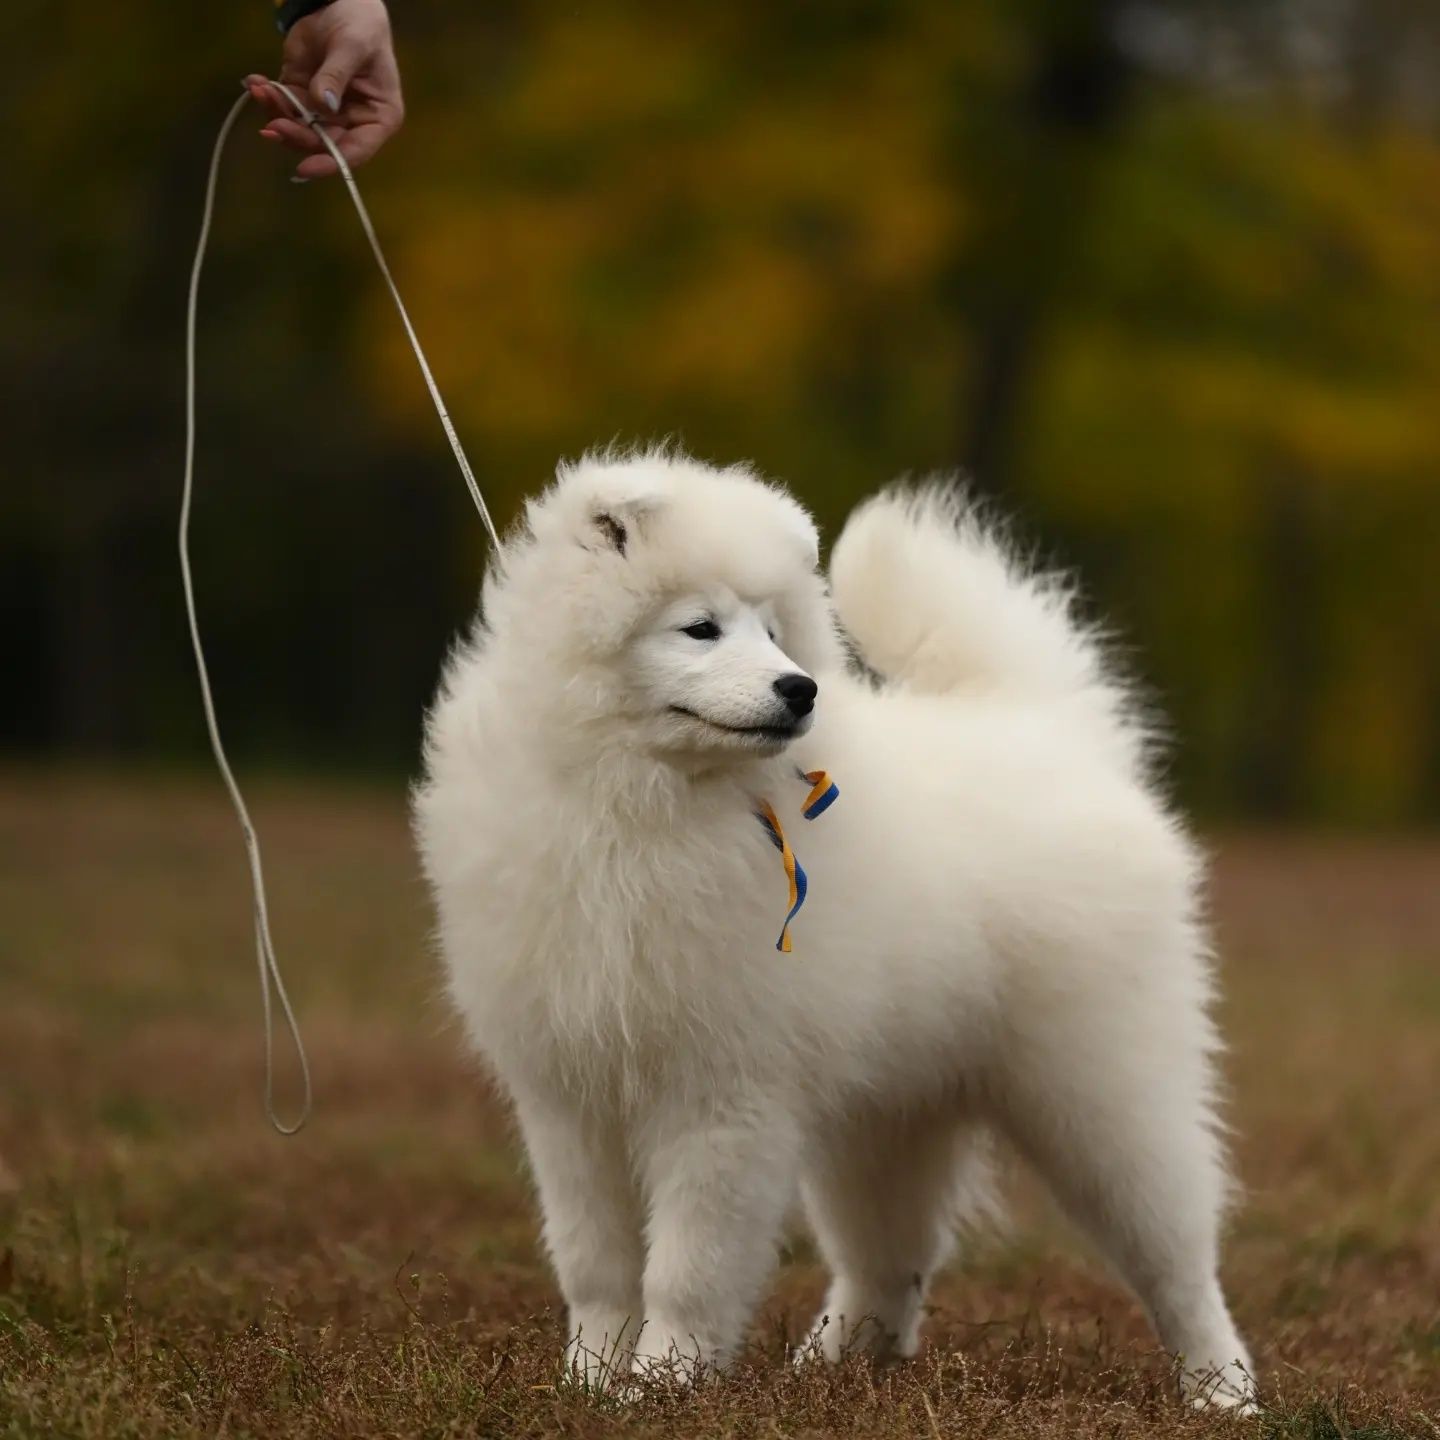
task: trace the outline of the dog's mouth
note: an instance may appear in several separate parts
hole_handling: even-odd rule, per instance
[[[669,708],[672,713],[684,716],[708,728],[731,735],[751,739],[763,744],[781,745],[803,734],[809,728],[810,716],[806,716],[798,720],[785,723],[736,726],[713,720],[683,706],[672,704]]]

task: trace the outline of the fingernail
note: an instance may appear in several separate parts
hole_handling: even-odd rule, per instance
[[[279,141],[281,137],[275,132],[267,128],[263,129],[259,132],[260,137],[272,141]]]
[[[332,113],[338,113],[340,106],[339,101],[335,93],[328,89],[323,92],[325,102]]]
[[[293,175],[289,178],[291,183],[297,185],[303,185],[309,183],[309,177],[304,177],[297,175]]]

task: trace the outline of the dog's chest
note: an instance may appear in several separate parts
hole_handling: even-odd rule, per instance
[[[537,843],[507,866],[507,881],[485,897],[493,952],[476,984],[454,977],[477,1032],[505,1041],[524,1033],[530,1046],[634,1052],[672,1048],[679,1037],[722,1034],[759,1023],[756,1015],[775,1006],[769,983],[776,967],[775,940],[787,905],[787,881],[776,852],[759,822],[748,811],[700,826],[594,827],[583,833],[558,831],[549,843]]]
[[[576,966],[630,972],[657,981],[703,957],[745,950],[764,936],[763,916],[779,919],[787,881],[759,822],[746,814],[738,823],[713,824],[705,829],[657,828],[651,832],[597,832],[583,845],[554,850],[544,862],[558,882],[536,938],[568,953]]]

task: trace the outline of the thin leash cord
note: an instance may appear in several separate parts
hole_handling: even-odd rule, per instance
[[[189,547],[196,440],[196,341],[199,286],[211,229],[219,168],[227,139],[250,98],[244,93],[232,106],[219,130],[210,159],[201,225],[190,276],[186,320],[186,434],[183,487],[178,536],[179,556],[188,623],[212,751],[236,813],[244,838],[252,884],[256,950],[264,1029],[264,1108],[271,1125],[283,1135],[297,1134],[311,1115],[313,1094],[310,1067],[293,1008],[284,983],[270,931],[267,896],[258,836],[223,746],[199,627]],[[284,84],[272,82],[313,130],[336,163],[400,317],[443,428],[497,556],[503,549],[497,530],[459,440],[385,258],[349,166],[312,111]],[[282,1120],[274,1106],[273,987],[294,1047],[302,1075],[303,1099],[293,1121]]]
[[[401,320],[438,416],[465,482],[497,556],[503,548],[497,529],[454,427],[384,255],[375,230],[349,165],[322,125],[320,119],[287,85],[271,80],[271,85],[286,97],[301,119],[310,126],[335,162],[351,199],[373,254]],[[220,146],[225,141],[222,131]]]

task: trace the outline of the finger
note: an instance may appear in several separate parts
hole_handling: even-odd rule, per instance
[[[297,121],[284,119],[274,119],[264,129],[293,149],[308,154],[323,152],[323,144],[309,125]]]
[[[304,123],[302,107],[308,109],[306,88],[303,82],[282,79],[281,83],[297,97],[295,101],[274,82],[265,81],[262,88],[252,89],[251,94],[271,117]]]
[[[357,168],[373,157],[398,125],[372,121],[330,136],[351,169]],[[322,154],[313,155],[300,163],[295,173],[302,179],[318,179],[337,174],[339,169],[329,151]]]
[[[293,178],[299,181],[311,181],[338,175],[338,167],[330,154],[326,153],[321,155],[308,157],[298,165]]]
[[[334,115],[339,111],[350,83],[369,57],[369,50],[361,40],[345,32],[335,36],[334,42],[310,82],[309,88],[313,103]]]
[[[294,114],[293,108],[264,76],[250,76],[245,81],[246,89],[253,100],[270,116],[289,116]]]
[[[308,76],[302,76],[298,78],[282,69],[279,84],[272,83],[269,91],[279,107],[279,111],[285,118],[301,120],[305,111],[313,111],[308,94]],[[286,87],[283,92],[279,87],[280,83]]]

